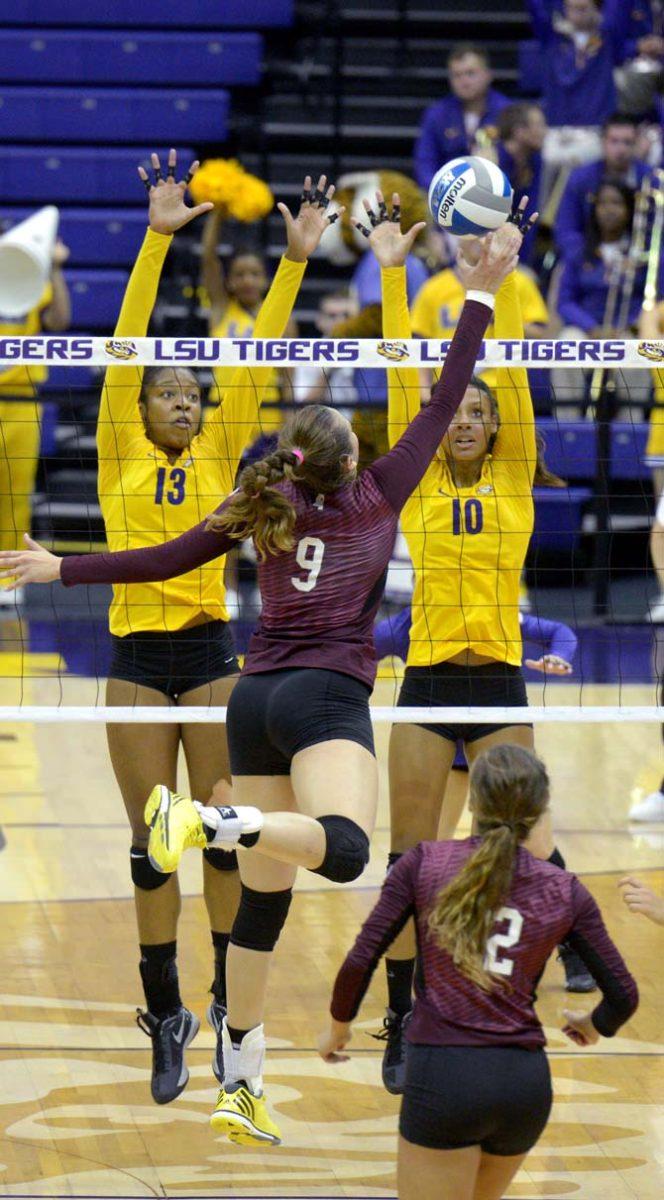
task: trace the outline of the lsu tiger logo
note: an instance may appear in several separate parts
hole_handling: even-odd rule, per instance
[[[402,361],[410,357],[410,353],[405,343],[400,341],[381,341],[377,347],[377,351],[381,356],[393,361]]]
[[[105,353],[114,358],[125,361],[136,357],[138,353],[134,342],[128,340],[110,339],[105,342]]]
[[[642,356],[654,362],[664,362],[664,342],[643,341],[637,346],[637,352]]]

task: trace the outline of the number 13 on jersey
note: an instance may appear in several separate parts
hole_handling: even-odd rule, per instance
[[[303,593],[312,591],[315,587],[322,566],[325,549],[325,544],[321,539],[313,537],[306,537],[299,540],[296,550],[296,562],[306,573],[306,577],[292,576],[291,581],[294,588]]]

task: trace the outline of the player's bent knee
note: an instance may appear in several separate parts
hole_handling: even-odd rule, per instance
[[[240,903],[231,933],[231,944],[249,950],[267,952],[274,950],[287,917],[292,899],[292,888],[274,892],[260,892],[242,884]]]
[[[203,856],[207,863],[216,870],[223,872],[230,872],[237,871],[238,865],[237,854],[235,850],[226,850],[216,847],[209,847],[203,850]]]
[[[147,891],[155,890],[167,883],[171,875],[157,870],[150,862],[146,848],[133,844],[130,850],[130,864],[132,881],[137,888]]]
[[[349,818],[335,814],[322,817],[318,819],[325,832],[326,838],[326,851],[322,864],[313,871],[334,882],[349,882],[359,877],[369,862],[369,838],[362,828]]]

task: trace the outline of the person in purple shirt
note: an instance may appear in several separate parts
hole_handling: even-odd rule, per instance
[[[469,42],[457,46],[450,54],[447,61],[451,94],[428,107],[423,116],[414,152],[414,174],[422,189],[428,190],[432,177],[446,162],[473,152],[477,142],[488,144],[495,140],[499,114],[510,102],[508,98],[491,87],[492,80],[488,54],[481,48]]]
[[[533,210],[538,210],[542,178],[542,148],[547,130],[546,121],[541,107],[536,103],[529,101],[521,101],[507,106],[500,114],[498,122],[498,139],[495,146],[498,166],[503,170],[512,185],[515,203],[519,203],[524,196],[528,196]],[[537,231],[533,228],[525,238],[521,256],[521,262],[532,262]]]
[[[561,340],[591,338],[624,338],[629,336],[629,328],[638,322],[643,300],[647,266],[644,262],[636,267],[631,285],[628,270],[628,254],[634,209],[634,193],[620,181],[605,180],[598,189],[584,248],[565,261],[560,281],[557,308],[563,326],[559,335]],[[550,372],[555,401],[575,400],[574,406],[566,405],[558,409],[559,417],[570,420],[584,414],[586,400],[585,393],[589,373],[580,368],[555,369]],[[617,371],[616,394],[619,400],[643,404],[649,397],[650,380],[626,380]],[[659,265],[658,288],[664,287],[664,258]],[[627,278],[626,298],[623,304],[623,282]]]
[[[630,8],[628,3],[600,8],[594,0],[564,0],[562,12],[554,11],[548,0],[528,0],[535,36],[541,47],[543,107],[550,126],[600,126],[606,117],[616,107],[614,68],[624,61]]]
[[[650,172],[650,167],[637,159],[637,125],[631,117],[620,114],[614,114],[607,118],[602,127],[602,159],[573,168],[564,189],[554,225],[554,236],[559,253],[566,259],[573,257],[582,251],[599,184],[606,178],[620,180],[636,191]]]
[[[280,432],[277,452],[243,470],[238,488],[209,519],[180,537],[150,549],[61,559],[42,549],[0,555],[0,578],[12,576],[19,583],[62,579],[64,584],[169,578],[216,559],[249,534],[258,552],[262,613],[228,709],[227,724],[234,806],[204,807],[161,787],[155,788],[146,806],[151,864],[161,871],[174,871],[184,848],[235,845],[258,853],[241,855],[242,894],[227,960],[228,1014],[223,1026],[224,1082],[210,1123],[237,1143],[278,1144],[281,1134],[268,1112],[262,1088],[265,1041],[262,1025],[269,963],[288,912],[298,865],[340,883],[357,878],[367,865],[378,796],[378,776],[368,702],[376,674],[373,627],[402,508],[422,478],[468,387],[500,284],[516,266],[522,238],[516,218],[484,241],[479,264],[465,268],[466,302],[431,403],[420,411],[392,450],[357,477],[358,442],[347,420],[333,408],[311,405],[297,412]],[[423,222],[401,235],[399,197],[394,195],[392,216],[377,192],[378,215],[368,210],[373,231],[363,230],[384,270],[401,269]]]
[[[481,753],[470,774],[471,804],[479,835],[462,841],[426,842],[407,852],[388,874],[380,896],[337,975],[331,1002],[331,1020],[317,1046],[326,1062],[343,1062],[352,1026],[380,958],[410,917],[416,918],[420,956],[415,1005],[407,1030],[408,1047],[405,1088],[400,1115],[397,1171],[399,1200],[499,1200],[547,1124],[552,1102],[551,1076],[544,1048],[545,1036],[534,1006],[536,988],[553,948],[563,939],[570,941],[597,978],[603,997],[591,1013],[564,1010],[563,1032],[575,1044],[585,1046],[614,1035],[638,1008],[638,987],[608,934],[594,898],[576,876],[537,858],[538,824],[549,803],[549,782],[545,766],[530,750],[505,743]]]

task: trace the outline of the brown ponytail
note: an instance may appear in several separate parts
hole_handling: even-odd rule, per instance
[[[437,894],[428,918],[429,932],[450,955],[461,973],[485,991],[491,990],[497,981],[484,967],[485,948],[498,910],[509,894],[518,845],[524,841],[549,804],[549,780],[544,764],[530,751],[515,745],[506,744],[494,747],[482,753],[473,766],[470,777],[470,802],[482,839],[481,844],[454,879]]]
[[[286,494],[276,486],[284,480],[304,484],[317,495],[333,491],[353,477],[352,464],[353,450],[350,423],[333,409],[320,405],[308,405],[291,417],[281,431],[277,451],[244,469],[240,476],[237,490],[223,512],[210,518],[207,528],[211,530],[225,530],[238,539],[253,537],[260,559],[293,549],[296,510]]]

